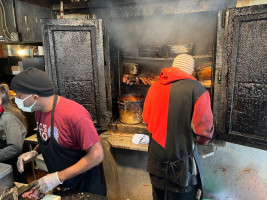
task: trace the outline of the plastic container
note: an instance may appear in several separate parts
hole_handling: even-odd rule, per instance
[[[1,163],[0,164],[0,195],[4,192],[10,188],[14,186],[14,182],[13,173],[12,173],[13,171],[12,166],[7,164]]]

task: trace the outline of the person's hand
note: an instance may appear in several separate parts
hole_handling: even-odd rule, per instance
[[[27,152],[22,154],[18,157],[17,166],[18,171],[21,173],[24,171],[24,164],[25,164],[34,160],[35,160],[38,155],[39,154],[35,151],[29,151],[31,152]]]
[[[56,173],[51,173],[45,176],[38,180],[36,187],[37,190],[41,193],[45,193],[53,189],[58,186],[58,185],[63,183],[64,182],[60,182],[60,181],[57,174],[59,172],[54,172]]]

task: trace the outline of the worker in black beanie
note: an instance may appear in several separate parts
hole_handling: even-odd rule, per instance
[[[48,170],[49,174],[38,180],[38,183],[33,192],[40,198],[47,192],[61,184],[78,192],[88,192],[104,196],[106,196],[106,184],[101,163],[102,163],[104,156],[102,147],[100,143],[100,138],[95,128],[90,115],[88,111],[78,103],[66,98],[54,94],[54,85],[46,72],[33,68],[29,68],[14,77],[11,82],[11,87],[16,93],[15,102],[20,109],[26,112],[35,112],[35,120],[37,123],[37,134],[38,144],[34,150],[23,154],[18,158],[17,167],[20,172],[24,172],[24,164],[36,159],[39,149],[41,152]]]
[[[30,67],[25,70],[14,77],[11,83],[11,89],[15,91],[20,93],[31,94],[36,94],[42,97],[46,97],[51,96],[54,94],[54,87],[52,82],[47,73],[38,69]]]

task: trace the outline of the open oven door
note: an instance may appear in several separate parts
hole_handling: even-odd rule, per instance
[[[107,89],[108,82],[107,73],[108,70],[104,64],[103,36],[102,27],[102,20],[70,19],[43,19],[41,22],[43,42],[45,57],[46,71],[52,79],[57,94],[73,100],[81,104],[88,110],[92,117],[95,126],[99,129],[106,129],[111,117],[111,112],[108,105],[110,101],[106,99],[110,96],[111,91]]]
[[[267,50],[267,5],[261,5],[227,10],[227,13],[219,12],[217,39],[217,48],[214,93],[214,103],[213,112],[214,110],[216,136],[220,139],[231,142],[267,150]]]

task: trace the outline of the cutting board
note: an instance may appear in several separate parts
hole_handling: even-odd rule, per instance
[[[21,196],[21,194],[22,194],[28,190],[34,185],[38,182],[36,181],[35,181],[31,182],[31,183],[27,185],[28,184],[24,184],[18,185],[16,184],[18,188],[18,194],[20,197],[19,199],[24,199]],[[47,194],[46,196],[41,199],[43,200],[61,200],[61,197],[57,195]]]
[[[47,194],[46,196],[41,199],[43,200],[61,200],[61,197],[57,195]]]

